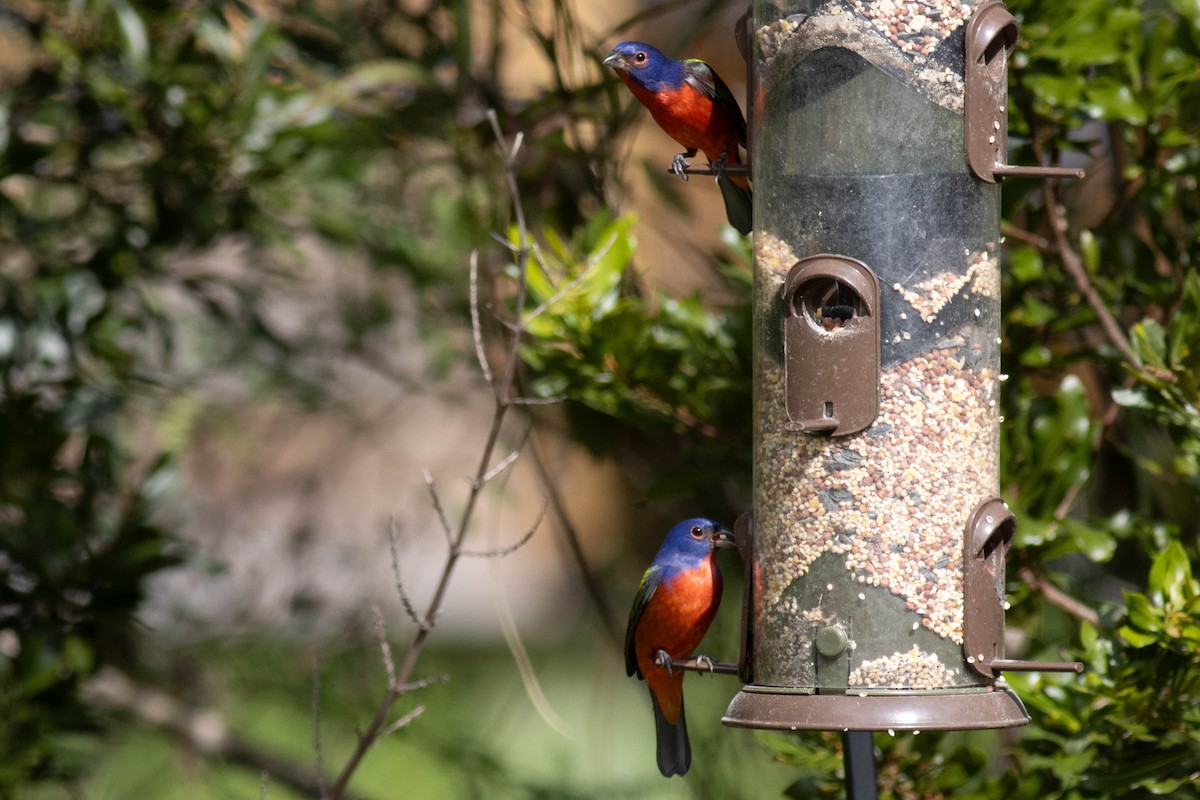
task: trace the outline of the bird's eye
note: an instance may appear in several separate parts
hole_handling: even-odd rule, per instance
[[[647,54],[643,51],[639,51],[634,58],[635,62],[640,64],[645,62],[647,59]]]
[[[699,539],[703,538],[704,531],[701,526],[694,526],[690,528],[690,533],[693,538]]]

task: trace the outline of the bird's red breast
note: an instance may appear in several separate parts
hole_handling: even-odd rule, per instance
[[[665,650],[675,660],[688,659],[700,643],[718,609],[721,592],[721,578],[714,559],[710,557],[699,568],[678,572],[665,580],[646,606],[634,635],[634,646],[638,665],[668,722],[674,723],[679,719],[684,671],[676,670],[671,673],[655,665],[654,661],[657,650]]]
[[[622,79],[641,103],[647,108],[660,127],[679,144],[689,149],[694,148],[704,153],[711,162],[726,154],[728,164],[739,164],[737,123],[731,115],[712,100],[685,82],[677,88],[653,91],[640,85],[626,72],[619,72]]]

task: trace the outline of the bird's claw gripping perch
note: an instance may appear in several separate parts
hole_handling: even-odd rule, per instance
[[[701,654],[695,656],[694,659],[698,665],[707,668],[710,674],[715,674],[715,663],[713,659],[706,655]]]
[[[688,171],[690,164],[685,160],[689,153],[679,153],[674,156],[671,170],[685,182],[689,181]]]
[[[654,660],[657,667],[666,669],[669,675],[673,674],[673,660],[669,653],[662,649],[656,651]]]
[[[714,175],[719,178],[723,175],[725,167],[728,161],[728,152],[726,151],[721,154],[715,161],[711,162],[710,167]]]

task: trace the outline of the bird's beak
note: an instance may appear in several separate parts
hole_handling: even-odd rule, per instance
[[[624,57],[621,53],[614,51],[607,56],[603,61],[602,64],[617,69],[623,69],[627,67],[627,63]]]
[[[719,548],[736,548],[736,542],[733,533],[727,529],[722,527],[713,533],[711,540],[714,547]]]

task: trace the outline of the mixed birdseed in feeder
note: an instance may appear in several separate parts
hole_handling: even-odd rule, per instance
[[[843,3],[829,2],[810,13],[787,13],[791,8],[785,5],[779,16],[756,30],[755,39],[760,84],[766,88],[788,76],[793,65],[816,51],[828,48],[842,48],[853,51],[949,110],[959,112],[962,108],[963,82],[961,70],[934,58],[935,50],[971,15],[971,6],[946,0],[886,0],[880,3],[847,0]]]
[[[761,555],[764,602],[769,609],[825,553],[839,556],[858,585],[881,588],[900,598],[924,628],[960,644],[962,640],[963,523],[972,508],[995,492],[998,481],[998,439],[994,424],[999,380],[991,360],[980,353],[987,345],[966,329],[937,340],[929,351],[882,370],[879,413],[873,425],[860,436],[841,438],[805,435],[787,429],[783,365],[769,347],[759,347],[756,357],[756,528]],[[761,231],[756,236],[756,304],[771,309],[796,258],[783,241]],[[991,290],[992,282],[947,272],[929,280],[945,282],[946,287],[925,287],[929,295],[952,297],[964,292]]]
[[[941,688],[954,684],[958,678],[958,671],[943,664],[935,653],[925,652],[915,645],[908,650],[866,661],[851,672],[848,680],[849,686],[859,688],[912,689],[916,690]]]

